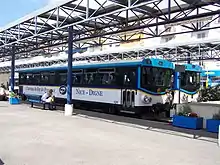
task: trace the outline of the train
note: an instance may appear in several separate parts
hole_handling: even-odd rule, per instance
[[[202,67],[198,66],[200,65],[187,64],[183,64],[185,67],[185,71],[180,73],[181,72],[175,72],[174,75],[174,87],[173,89],[174,93],[174,97],[173,104],[183,103],[190,102],[196,102],[198,98],[201,85],[201,79]]]
[[[73,98],[74,107],[102,109],[110,113],[124,112],[131,113],[138,113],[140,114],[148,112],[151,107],[161,107],[161,105],[165,104],[167,96],[166,90],[172,88],[171,83],[172,74],[174,65],[170,61],[159,59],[151,59],[132,60],[124,60],[109,62],[87,63],[88,64],[76,63],[73,62],[72,74],[73,80],[72,98]],[[59,91],[67,91],[62,89],[66,87],[67,77],[67,66],[62,67],[53,67],[19,70],[19,77],[20,93],[28,97],[32,95],[42,95],[49,89],[53,89],[57,102],[65,102],[66,94]]]
[[[176,75],[175,68],[175,64],[169,61],[163,59],[149,58],[143,58],[145,59],[133,60],[123,60],[103,62],[83,63],[73,62],[72,75],[72,89],[73,107],[81,109],[91,109],[113,114],[124,113],[137,114],[142,117],[147,116],[160,116],[169,117],[169,111],[173,104],[177,103],[176,97],[178,97],[177,86]],[[33,96],[40,96],[50,89],[54,90],[54,94],[57,103],[64,104],[66,103],[67,91],[67,66],[57,66],[55,67],[47,67],[27,69],[22,69],[18,71],[19,75],[19,93],[27,98],[31,98]],[[190,86],[190,88],[183,86],[183,81],[190,77],[192,75],[199,73],[199,67],[195,65],[186,64],[186,73],[180,73],[182,78],[180,91],[182,98],[182,93],[192,95],[195,99],[198,87],[194,91],[194,85],[189,82],[185,81],[185,85]]]
[[[203,88],[216,86],[220,84],[220,70],[204,70],[203,72],[202,70],[201,79],[201,84],[203,87]]]

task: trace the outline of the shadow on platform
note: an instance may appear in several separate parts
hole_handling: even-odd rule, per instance
[[[87,118],[92,118],[98,120],[102,120],[108,122],[132,127],[139,128],[151,131],[174,135],[183,137],[196,139],[210,142],[217,143],[217,141],[218,135],[215,133],[211,133],[207,132],[204,130],[198,130],[186,129],[177,127],[173,127],[171,123],[166,122],[162,122],[146,120],[139,119],[135,118],[120,116],[113,115],[102,113],[92,111],[76,110],[76,112],[79,116]]]

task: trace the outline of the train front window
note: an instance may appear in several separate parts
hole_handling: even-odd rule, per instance
[[[187,71],[185,73],[181,73],[181,84],[180,84],[181,86],[180,87],[185,90],[192,92],[194,92],[200,88],[200,73],[197,72]]]
[[[171,69],[161,68],[146,67],[142,67],[142,72],[141,77],[142,75],[141,82],[141,87],[150,91],[158,93],[163,92],[167,91],[165,90],[171,87],[172,70]]]

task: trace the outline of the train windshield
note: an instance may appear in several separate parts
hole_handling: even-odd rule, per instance
[[[186,90],[190,92],[194,92],[198,90],[200,87],[200,73],[198,72],[186,71],[185,73],[181,73],[181,85],[180,83],[181,87],[180,85],[181,89],[182,89]]]
[[[142,75],[141,82],[141,87],[147,90],[158,93],[164,92],[167,90],[165,89],[170,89],[172,84],[172,75],[173,71],[170,69],[165,68],[147,67],[142,67],[142,72],[141,77]]]

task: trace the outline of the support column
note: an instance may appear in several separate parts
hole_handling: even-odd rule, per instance
[[[170,22],[171,16],[171,0],[168,0],[168,19]]]
[[[220,148],[220,124],[219,126],[218,139],[218,145]]]
[[[180,91],[180,72],[175,72],[174,77],[174,89],[177,90],[178,90],[178,102],[180,105],[180,98],[181,100],[180,96],[181,92]]]
[[[220,148],[220,124],[219,126],[218,139],[218,145]]]
[[[15,74],[15,47],[16,46],[12,45],[12,51],[11,55],[12,53],[11,64],[11,78],[10,87],[12,87],[8,90],[13,91],[14,91],[15,79],[14,80]]]
[[[73,27],[71,26],[69,27],[68,42],[68,63],[67,80],[67,104],[65,106],[65,116],[72,116],[73,111],[72,98],[72,62],[73,46]]]
[[[87,0],[86,15],[86,19],[90,18],[89,17],[89,13],[90,15],[89,11],[90,3],[89,5],[89,0]]]

